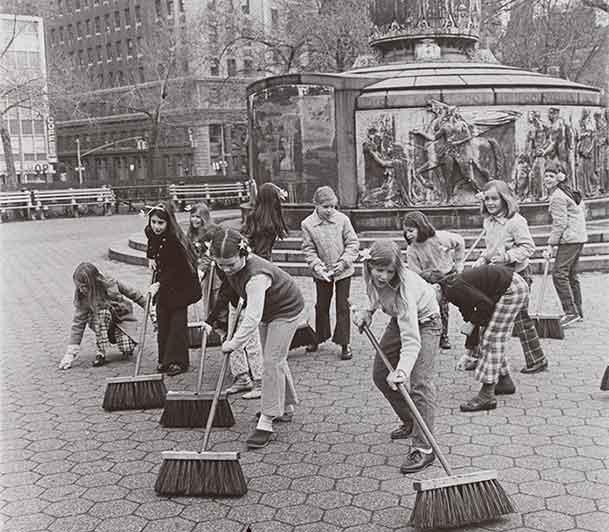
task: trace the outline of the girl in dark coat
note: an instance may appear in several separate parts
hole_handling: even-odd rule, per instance
[[[176,221],[172,205],[168,202],[161,202],[148,212],[148,224],[145,231],[148,240],[147,257],[154,260],[154,267],[157,280],[150,286],[149,293],[155,298],[158,330],[158,371],[166,373],[171,376],[187,371],[189,364],[187,317],[187,307],[201,299],[201,288],[197,273],[197,258],[186,236]]]

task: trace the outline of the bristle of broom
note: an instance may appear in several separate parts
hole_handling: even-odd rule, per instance
[[[185,399],[172,400],[166,400],[163,412],[160,419],[160,423],[163,427],[172,428],[200,428],[206,425],[210,411],[212,400],[207,398],[183,400]],[[232,427],[235,423],[235,419],[228,399],[219,399],[212,426],[225,428]]]
[[[295,333],[290,346],[290,350],[295,349],[299,347],[311,345],[317,343],[317,336],[315,332],[310,325],[307,323],[298,327]]]
[[[609,365],[608,365],[605,370],[605,371],[601,380],[600,389],[603,391],[609,391]]]
[[[158,409],[163,407],[167,391],[163,380],[156,379],[151,381],[141,380],[130,382],[107,383],[102,406],[105,411],[134,410]]]
[[[414,508],[412,512],[409,525],[419,529],[445,529],[480,523],[493,520],[515,511],[512,503],[497,479],[476,482],[421,491],[417,492]]]
[[[165,459],[161,465],[155,485],[155,490],[158,494],[166,496],[213,497],[236,497],[244,495],[247,491],[247,484],[238,460],[225,460],[221,461],[196,459],[191,460],[177,459]]]
[[[564,339],[564,330],[559,318],[551,317],[536,317],[534,320],[535,325],[539,338],[556,339]]]

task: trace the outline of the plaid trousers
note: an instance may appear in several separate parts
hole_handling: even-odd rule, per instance
[[[100,309],[95,313],[93,321],[94,325],[94,330],[96,334],[96,344],[98,351],[105,356],[108,351],[111,347],[111,344],[115,343],[123,354],[132,353],[138,344],[127,335],[114,323],[110,310],[106,309]]]
[[[475,371],[475,379],[484,384],[496,384],[500,376],[509,374],[509,368],[505,354],[505,345],[511,334],[514,323],[522,308],[528,304],[529,290],[527,282],[519,275],[514,272],[511,284],[496,304],[495,309],[487,326],[482,333],[480,347],[481,359]]]

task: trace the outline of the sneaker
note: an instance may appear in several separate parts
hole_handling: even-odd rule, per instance
[[[456,369],[464,371],[470,371],[475,370],[479,362],[479,358],[470,355],[470,351],[469,351],[461,357],[457,364]]]
[[[341,360],[351,360],[352,358],[352,350],[349,344],[343,345],[341,349]]]
[[[95,359],[92,364],[93,367],[99,367],[104,365],[105,363],[105,357],[103,354],[99,353],[98,353],[95,358]]]
[[[409,438],[412,433],[413,429],[413,423],[411,420],[410,423],[401,425],[390,433],[390,437],[392,440],[405,439]]]
[[[181,365],[176,363],[172,363],[167,367],[166,374],[169,376],[176,376],[182,373],[185,373],[188,369],[188,367],[181,366]]]
[[[460,410],[463,412],[469,412],[484,411],[496,409],[497,405],[496,399],[484,400],[477,396],[472,399],[460,405]]]
[[[261,381],[253,381],[253,386],[252,390],[242,395],[242,399],[249,400],[261,398]]]
[[[274,432],[270,431],[261,430],[256,428],[251,434],[248,438],[246,442],[248,448],[263,448],[267,446],[274,438]]]
[[[273,418],[273,421],[282,422],[287,423],[292,422],[294,414],[293,412],[289,411],[287,412],[286,412],[280,416]],[[257,411],[255,415],[256,419],[259,419],[261,415],[261,411]]]
[[[448,338],[441,338],[440,341],[440,348],[444,350],[450,350],[452,347],[450,342]]]
[[[565,328],[583,319],[577,314],[567,314],[561,318],[560,322],[563,328]]]
[[[72,367],[72,363],[78,358],[79,354],[78,352],[69,352],[64,355],[64,356],[60,362],[58,367],[62,370],[70,369]]]
[[[435,455],[433,452],[427,453],[423,452],[418,449],[413,449],[407,457],[405,461],[400,468],[400,471],[404,474],[408,474],[420,472],[432,464],[435,459]]]
[[[233,384],[224,391],[225,393],[229,394],[235,394],[244,391],[249,391],[253,389],[253,384],[250,378],[246,376],[239,376],[234,380]]]

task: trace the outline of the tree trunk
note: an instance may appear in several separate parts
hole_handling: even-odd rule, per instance
[[[6,167],[7,181],[7,187],[10,189],[16,189],[18,184],[12,148],[10,135],[8,131],[6,122],[2,121],[0,124],[0,135],[2,139],[2,142]]]
[[[148,142],[148,179],[152,179],[156,177],[158,170],[158,154],[159,130],[160,126],[156,120],[151,123]]]

